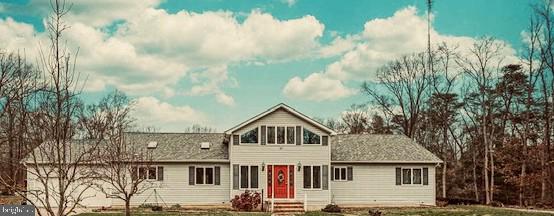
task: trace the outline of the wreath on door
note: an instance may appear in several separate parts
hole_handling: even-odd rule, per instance
[[[279,184],[282,184],[284,181],[284,177],[285,179],[284,174],[284,173],[281,169],[278,174],[278,178],[277,179]]]

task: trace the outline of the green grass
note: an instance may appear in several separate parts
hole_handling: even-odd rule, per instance
[[[441,208],[436,207],[414,208],[378,208],[386,216],[486,216],[523,216],[527,215],[532,216],[545,216],[553,214],[542,213],[526,212],[481,206],[451,206],[447,207]],[[209,211],[187,212],[133,212],[132,215],[147,216],[178,216],[182,215],[193,216],[202,216],[206,215],[211,216],[269,216],[269,213],[243,213],[221,210],[211,210]],[[367,215],[367,209],[347,209],[344,213],[336,214],[322,212],[318,211],[308,212],[300,216],[338,216],[361,215]],[[123,213],[85,213],[84,214],[80,214],[77,216],[123,216]]]
[[[525,215],[534,216],[552,216],[552,214],[544,213],[526,212],[496,208],[484,206],[448,206],[450,207],[439,208],[435,207],[423,208],[378,208],[385,216],[486,216],[527,216]],[[343,213],[338,214],[326,213],[317,211],[315,212],[307,212],[301,216],[325,216],[368,215],[367,208],[363,210],[347,210]]]

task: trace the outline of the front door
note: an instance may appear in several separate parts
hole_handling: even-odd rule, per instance
[[[288,166],[284,165],[275,165],[274,168],[273,183],[274,181],[275,198],[288,198],[287,193],[288,195],[288,184],[289,180],[288,175],[289,174],[288,170]]]

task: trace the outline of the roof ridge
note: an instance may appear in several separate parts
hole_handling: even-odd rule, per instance
[[[124,133],[137,134],[210,134],[223,135],[226,133],[216,132],[144,132],[136,131],[132,131],[130,132],[126,132]]]

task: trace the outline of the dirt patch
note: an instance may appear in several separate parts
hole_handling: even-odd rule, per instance
[[[20,205],[23,201],[24,199],[22,197],[16,196],[0,196],[0,205]]]

